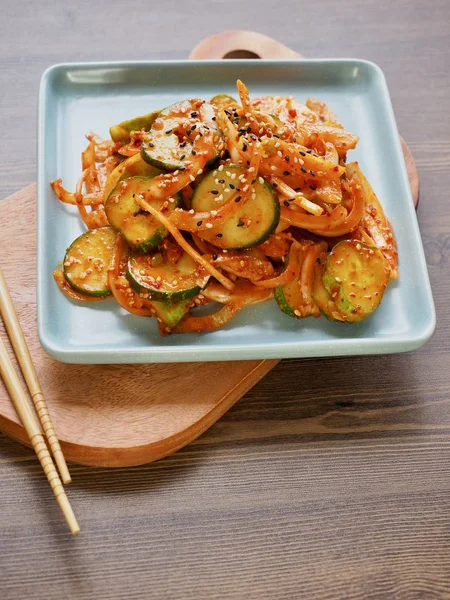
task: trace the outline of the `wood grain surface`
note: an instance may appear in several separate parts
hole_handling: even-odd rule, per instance
[[[408,355],[310,360],[283,361],[214,426],[190,446],[161,461],[132,469],[71,468],[74,483],[68,492],[84,531],[76,540],[67,533],[38,462],[29,449],[0,435],[0,597],[5,600],[42,599],[193,599],[417,600],[450,598],[450,318],[448,314],[450,245],[450,107],[448,84],[450,57],[450,7],[448,0],[380,2],[286,0],[282,3],[173,1],[151,6],[142,0],[125,3],[114,0],[33,3],[21,0],[3,4],[0,22],[0,121],[4,150],[0,167],[0,191],[2,198],[35,181],[36,98],[39,79],[44,67],[59,61],[186,57],[202,38],[221,29],[255,29],[272,36],[306,56],[356,56],[377,62],[386,74],[399,127],[415,157],[421,181],[421,200],[418,213],[438,314],[438,328],[433,340],[422,350]]]

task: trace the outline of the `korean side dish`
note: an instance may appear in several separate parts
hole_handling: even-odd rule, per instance
[[[292,97],[267,96],[251,99],[244,83],[237,80],[239,101],[223,93],[207,101],[195,97],[110,127],[110,140],[88,132],[88,145],[81,155],[82,171],[74,193],[65,190],[60,179],[50,182],[59,201],[75,206],[88,231],[73,241],[54,277],[61,290],[72,299],[88,303],[112,299],[131,314],[158,319],[160,334],[212,331],[224,326],[247,305],[274,300],[281,311],[294,319],[323,316],[332,321],[355,322],[368,318],[378,307],[390,280],[398,277],[398,257],[393,230],[381,204],[356,162],[347,162],[347,154],[357,145],[358,137],[346,130],[325,103],[309,98],[304,105]],[[205,315],[196,308],[210,303]]]

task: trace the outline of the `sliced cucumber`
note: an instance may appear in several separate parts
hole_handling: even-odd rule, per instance
[[[189,311],[192,300],[192,298],[188,298],[177,302],[170,302],[152,301],[151,303],[159,320],[170,328],[174,328]]]
[[[296,307],[298,306],[300,299],[300,291],[298,275],[291,282],[283,286],[275,288],[275,299],[281,311],[292,317],[298,317],[295,313]]]
[[[117,184],[109,195],[105,205],[106,216],[111,226],[121,232],[129,244],[139,251],[145,252],[156,247],[167,235],[167,230],[152,216],[144,212],[134,197],[147,191],[151,177],[136,176],[124,179]],[[151,204],[156,209],[162,212],[167,216],[182,202],[179,194],[171,202],[160,200],[152,200]]]
[[[155,111],[150,113],[127,120],[115,125],[110,128],[110,136],[114,142],[119,142],[126,143],[130,141],[130,134],[132,131],[149,130],[151,126],[159,114],[159,111]]]
[[[275,230],[279,222],[280,209],[278,197],[269,183],[257,180],[253,185],[255,196],[249,198],[236,214],[220,226],[198,232],[200,237],[219,247],[227,249],[244,249],[263,243]],[[199,212],[215,210],[230,199],[235,192],[239,192],[242,185],[238,177],[246,172],[240,166],[229,166],[220,172],[210,172],[196,188],[192,200],[192,208]]]
[[[100,227],[86,232],[77,238],[68,249],[63,262],[64,276],[69,285],[76,291],[84,295],[102,297],[107,296],[111,294],[107,281],[108,269],[113,254],[116,232],[110,227]]]
[[[349,321],[360,321],[369,316],[379,305],[390,278],[390,273],[382,254],[378,249],[370,247],[356,240],[340,241],[331,251],[325,264],[323,275],[324,286],[333,298],[339,311],[347,316]]]
[[[227,94],[219,94],[210,99],[210,103],[219,109],[226,108],[231,105],[236,105],[237,101],[231,96]]]
[[[110,174],[107,179],[104,191],[104,198],[107,199],[114,188],[118,183],[120,181],[129,177],[140,175],[140,176],[153,177],[161,173],[161,170],[155,168],[147,163],[137,154],[134,155],[123,160]]]
[[[150,300],[165,301],[178,301],[191,298],[199,293],[208,283],[209,275],[204,268],[198,265],[189,254],[183,252],[178,260],[170,260],[164,254],[148,255],[132,255],[128,261],[127,276],[132,288],[138,293],[147,293]]]
[[[314,270],[314,280],[312,294],[314,300],[320,312],[329,320],[345,321],[348,320],[345,316],[340,313],[332,297],[323,284],[322,274],[323,276],[323,268],[322,263],[316,262]]]
[[[170,106],[162,111],[154,122],[148,135],[144,137],[141,147],[141,155],[144,160],[155,167],[169,171],[183,170],[188,166],[192,152],[192,142],[202,125],[206,125],[209,129],[213,129],[217,134],[216,138],[218,144],[222,134],[215,121],[215,110],[213,106],[197,99],[192,99]],[[210,160],[208,164],[214,162],[219,154],[219,150]]]

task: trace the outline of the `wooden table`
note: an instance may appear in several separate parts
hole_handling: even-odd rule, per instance
[[[355,56],[376,61],[386,73],[400,130],[415,155],[421,179],[420,221],[438,316],[438,329],[432,341],[422,350],[406,355],[316,360],[285,360],[208,432],[184,450],[160,462],[138,468],[113,470],[72,467],[74,483],[69,492],[84,530],[76,540],[69,535],[37,461],[31,451],[0,435],[0,596],[3,600],[140,598],[210,600],[215,599],[429,599],[450,598],[450,320],[448,308],[450,291],[450,103],[448,90],[450,55],[450,5],[448,0],[380,2],[285,1],[277,3],[183,1],[156,4],[143,1],[19,2],[2,3],[0,26],[0,127],[3,149],[0,170],[0,196],[6,196],[35,180],[36,99],[40,74],[50,64],[63,61],[158,58],[184,58],[202,37],[222,29],[255,29],[279,39],[308,57]]]

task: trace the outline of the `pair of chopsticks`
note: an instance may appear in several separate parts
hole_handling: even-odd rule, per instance
[[[25,338],[16,313],[3,273],[0,267],[0,313],[2,317],[9,337],[38,416],[38,420],[20,381],[3,341],[0,337],[0,373],[19,417],[22,423],[55,495],[58,503],[73,534],[79,533],[80,528],[69,501],[48,448],[47,443],[53,455],[63,482],[66,484],[71,482],[71,477],[54,428],[37,376]],[[39,425],[39,420],[46,438],[47,444]]]

